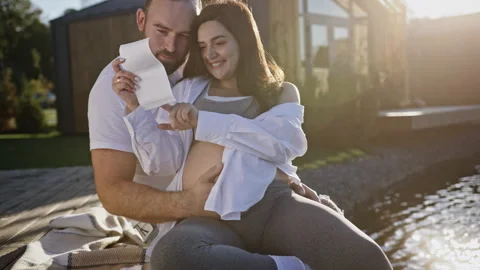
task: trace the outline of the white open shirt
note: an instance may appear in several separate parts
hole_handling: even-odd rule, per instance
[[[200,111],[195,136],[195,140],[211,142],[225,147],[222,159],[224,168],[210,194],[205,205],[205,209],[219,213],[223,219],[234,220],[240,219],[240,214],[261,200],[268,186],[274,179],[277,168],[283,171],[295,181],[300,181],[292,162],[294,158],[305,154],[307,147],[306,137],[301,127],[303,120],[303,106],[293,103],[287,103],[278,105],[254,119],[247,119],[237,115],[216,113]],[[193,140],[193,130],[177,131],[168,131],[157,129],[157,123],[168,123],[168,113],[162,109],[145,110],[140,107],[123,118],[127,133],[130,138],[130,149],[135,153],[145,173],[156,178],[163,183],[175,175],[165,190],[174,191],[182,190],[183,165]],[[173,93],[177,102],[184,102],[193,103],[209,82],[205,77],[182,80],[173,89]],[[158,224],[159,234],[151,244],[152,249],[159,239],[174,226],[174,222]],[[164,186],[153,183],[145,183],[153,187]],[[125,136],[125,130],[121,129],[123,139]],[[120,116],[124,113],[122,107]],[[146,255],[150,255],[150,248]],[[111,76],[109,81],[111,85]]]

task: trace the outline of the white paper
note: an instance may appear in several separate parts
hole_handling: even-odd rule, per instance
[[[155,57],[150,48],[149,43],[149,38],[134,42],[122,45],[121,44],[119,51],[120,57],[127,60],[122,65],[123,69],[134,74],[140,78],[140,82],[136,82],[139,87],[136,93],[139,103],[143,108],[148,110],[159,107],[163,105],[176,102],[175,101],[167,74],[165,69],[161,62]]]

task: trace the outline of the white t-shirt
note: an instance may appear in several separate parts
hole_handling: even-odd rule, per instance
[[[110,62],[102,71],[96,81],[89,95],[88,108],[89,133],[90,139],[90,150],[101,149],[109,149],[133,153],[131,137],[123,119],[125,106],[124,101],[116,94],[112,88],[112,80],[115,73]],[[149,176],[145,174],[137,162],[137,168],[135,173],[134,182],[144,184],[164,191],[173,178],[173,176]],[[181,71],[178,71],[169,76],[170,82],[176,83],[181,76]]]

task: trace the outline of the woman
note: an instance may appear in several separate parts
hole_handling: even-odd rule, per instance
[[[203,171],[220,162],[225,162],[224,173],[237,173],[236,177],[227,177],[222,184],[232,187],[231,182],[239,178],[252,184],[260,183],[262,196],[246,211],[241,211],[241,219],[221,221],[207,218],[189,218],[181,222],[159,240],[151,257],[152,269],[281,269],[282,257],[259,255],[269,254],[294,256],[315,269],[392,269],[381,249],[372,240],[342,216],[321,204],[292,193],[288,185],[289,179],[298,178],[290,161],[306,151],[306,142],[301,129],[301,119],[295,111],[300,107],[298,91],[294,85],[283,82],[283,73],[277,65],[267,60],[252,14],[245,5],[236,1],[224,1],[204,8],[192,27],[192,44],[199,44],[192,47],[185,71],[186,79],[175,87],[176,98],[180,103],[169,109],[169,124],[160,125],[164,129],[171,129],[170,135],[183,141],[185,153],[182,157],[182,164],[171,186],[175,189],[188,189]],[[240,181],[233,184],[237,189],[236,194],[228,190],[224,197],[241,199],[233,202],[245,206],[251,194],[257,192],[248,185],[242,186]],[[136,153],[145,171],[152,172],[151,161],[142,160],[139,154],[148,142],[140,142],[132,135]],[[300,262],[295,269],[306,269]],[[280,132],[275,132],[272,127],[283,128]],[[226,214],[237,213],[236,208]],[[222,195],[223,190],[216,193]]]

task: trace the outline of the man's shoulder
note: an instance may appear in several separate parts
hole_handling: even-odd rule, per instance
[[[114,76],[115,76],[115,72],[113,68],[112,63],[115,59],[111,61],[110,61],[102,70],[99,75],[97,79],[97,81],[101,79],[104,79],[109,81],[109,82],[111,86],[111,81]]]
[[[199,77],[188,78],[184,78],[179,81],[175,86],[174,88],[176,93],[183,97],[186,97],[190,95],[192,91],[193,90],[199,85],[204,85],[210,81],[209,77],[203,76],[197,76]]]
[[[196,83],[208,80],[208,78],[204,76],[196,76],[198,77],[187,78],[183,78],[179,80],[175,86],[182,85],[184,86],[189,85],[193,85],[191,84]]]
[[[122,115],[124,106],[123,105],[123,101],[117,96],[112,88],[112,79],[115,74],[110,62],[100,73],[89,94],[88,105],[88,110],[89,114],[97,111],[99,112],[103,112],[106,110],[114,111]]]

